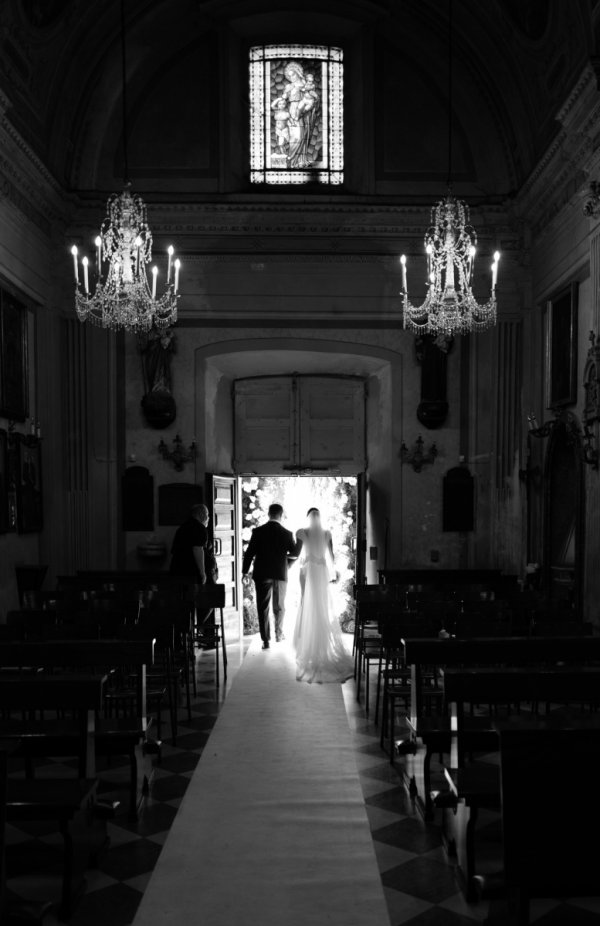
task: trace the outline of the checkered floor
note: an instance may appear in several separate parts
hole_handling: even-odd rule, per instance
[[[380,750],[378,728],[365,718],[364,706],[356,702],[356,685],[351,681],[343,686],[346,708],[356,747],[356,760],[392,926],[472,926],[475,922],[499,926],[510,923],[504,901],[465,903],[454,868],[443,847],[439,819],[425,824],[403,785],[401,764],[390,765],[388,756]],[[198,695],[193,705],[191,722],[182,710],[176,748],[164,739],[161,764],[156,766],[150,792],[137,821],[130,821],[127,811],[128,765],[113,759],[109,768],[99,768],[101,798],[121,801],[116,818],[107,824],[111,844],[94,869],[87,872],[87,890],[69,922],[74,926],[126,926],[131,923],[189,781],[250,641],[240,647],[229,647],[229,685],[216,690],[214,682],[214,652],[201,652],[197,665]],[[52,825],[32,824],[8,828],[7,840],[8,898],[35,901],[56,900],[59,894],[61,854],[56,851],[62,840]],[[567,902],[548,900],[531,902],[531,922],[546,926],[600,922],[600,901],[590,898]],[[498,820],[483,814],[480,825],[482,839],[487,830],[497,832]],[[61,762],[47,763],[40,774],[61,774]],[[59,922],[52,910],[43,918],[44,926],[51,926]],[[29,875],[35,857],[36,876]]]

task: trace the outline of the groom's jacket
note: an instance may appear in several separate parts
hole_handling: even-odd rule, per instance
[[[296,557],[302,545],[301,541],[297,543],[292,533],[275,520],[271,520],[266,523],[254,529],[243,559],[243,574],[247,574],[254,559],[253,577],[255,581],[270,579],[287,581],[288,573],[288,557]]]

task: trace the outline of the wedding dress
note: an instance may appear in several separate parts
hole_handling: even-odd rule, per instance
[[[293,643],[296,651],[297,679],[309,682],[342,682],[353,675],[353,663],[345,647],[338,617],[333,612],[330,588],[334,567],[331,551],[331,535],[329,531],[313,528],[297,532],[297,538],[302,540],[303,546],[300,555],[300,580],[302,588],[302,596],[293,636]]]

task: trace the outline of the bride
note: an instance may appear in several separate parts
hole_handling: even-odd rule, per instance
[[[322,528],[319,509],[313,507],[307,512],[308,528],[297,531],[296,539],[302,543],[300,558],[300,580],[302,596],[293,636],[297,665],[297,679],[309,682],[342,682],[353,675],[353,663],[345,648],[339,622],[331,606],[330,582],[334,576],[334,559],[331,533]]]

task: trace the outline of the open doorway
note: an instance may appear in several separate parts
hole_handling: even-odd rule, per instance
[[[350,633],[353,627],[354,613],[352,587],[356,577],[358,481],[354,476],[241,476],[242,515],[242,543],[245,550],[253,528],[268,520],[268,506],[276,501],[284,507],[283,525],[294,533],[306,524],[306,514],[309,508],[316,507],[320,510],[324,527],[331,531],[337,571],[340,577],[331,587],[335,612],[339,615],[342,630]],[[291,569],[286,598],[287,627],[294,621],[300,602],[300,586],[296,568]],[[251,634],[259,631],[253,589],[244,588],[243,605],[244,633]]]

